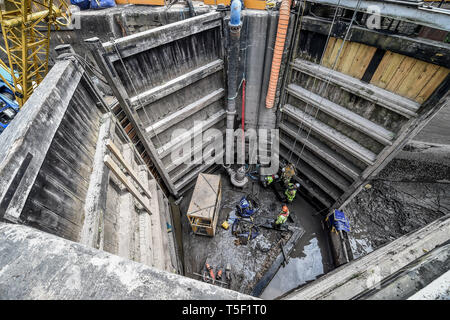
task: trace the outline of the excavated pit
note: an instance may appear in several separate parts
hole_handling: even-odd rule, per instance
[[[149,233],[144,241],[138,239],[142,221],[142,205],[132,198],[117,178],[111,178],[105,196],[116,200],[108,205],[104,224],[92,226],[98,234],[84,243],[133,260],[199,280],[206,261],[216,270],[232,264],[232,282],[228,289],[251,295],[259,284],[258,296],[264,299],[275,299],[301,287],[332,271],[336,265],[328,229],[322,222],[332,206],[339,207],[346,213],[350,223],[349,243],[355,260],[450,213],[450,173],[449,142],[445,124],[450,115],[448,104],[438,112],[430,111],[440,100],[448,82],[436,87],[433,105],[424,104],[424,109],[418,109],[424,101],[377,88],[381,83],[367,82],[367,73],[349,74],[349,62],[340,66],[339,73],[329,70],[331,56],[321,69],[317,67],[321,52],[333,53],[333,46],[325,48],[323,25],[312,16],[307,17],[295,58],[289,55],[293,45],[289,40],[294,28],[291,23],[283,59],[293,59],[291,64],[283,63],[277,93],[282,111],[264,108],[278,17],[277,11],[244,10],[238,75],[246,75],[245,114],[238,115],[235,123],[237,128],[244,117],[245,128],[280,128],[280,156],[297,164],[297,179],[302,187],[290,209],[294,221],[291,225],[303,230],[293,246],[288,263],[278,268],[281,253],[280,240],[287,243],[294,232],[282,232],[261,228],[259,236],[245,245],[236,246],[231,231],[219,227],[244,194],[257,194],[261,209],[254,217],[257,224],[276,216],[282,206],[271,190],[263,189],[259,183],[251,180],[243,190],[233,187],[227,174],[218,166],[174,165],[169,158],[170,131],[161,130],[160,135],[147,132],[142,136],[159,148],[153,154],[148,148],[139,146],[131,135],[136,125],[125,116],[121,106],[133,95],[133,85],[127,82],[126,74],[139,83],[139,94],[169,82],[183,70],[189,73],[210,64],[214,64],[208,74],[163,97],[152,106],[158,111],[144,119],[143,105],[132,107],[140,110],[134,115],[147,126],[166,121],[172,113],[182,110],[188,102],[190,106],[207,93],[214,90],[218,98],[197,114],[204,122],[225,109],[226,45],[221,53],[220,43],[227,41],[227,30],[222,30],[222,25],[182,39],[173,50],[170,43],[125,58],[125,69],[116,58],[113,68],[120,79],[112,85],[106,85],[90,75],[117,120],[110,128],[122,126],[124,132],[111,134],[136,171],[144,175],[153,196],[158,197],[158,205],[152,209],[165,213],[157,221],[159,234],[165,236],[158,241],[159,249],[170,246],[170,254],[143,254],[143,248],[153,242]],[[62,43],[71,44],[76,53],[94,63],[100,64],[94,50],[84,40],[95,36],[103,46],[111,37],[116,39],[190,18],[187,9],[179,3],[168,9],[139,6],[121,7],[81,14],[82,29],[78,32],[68,31],[55,32],[52,39],[52,47]],[[223,194],[216,236],[211,238],[193,234],[186,215],[197,174],[203,171],[209,171],[222,176]],[[49,204],[37,197],[41,189],[48,188],[44,173],[39,173],[39,183],[34,186],[20,222],[74,241],[82,242],[79,235],[83,221],[78,217],[74,223],[59,223],[53,214],[49,218],[43,214]],[[333,75],[333,83],[323,95],[332,112],[323,108],[308,108],[309,104],[317,104],[310,93],[320,94],[315,83],[323,84],[328,73]],[[68,185],[80,200],[88,188],[89,173],[94,167],[87,159],[79,179],[75,169],[69,178],[76,176],[83,190],[72,183]],[[105,154],[94,155],[98,130],[89,133],[92,163]],[[63,122],[65,127],[56,134],[62,140],[64,132],[74,133],[76,129],[70,127],[71,108]],[[192,123],[183,120],[195,113],[177,115],[179,122],[169,126],[190,129]],[[122,103],[111,88],[119,82],[129,95]],[[357,44],[358,39],[354,39],[363,56],[381,54],[376,50]],[[302,119],[316,115],[317,125],[311,132]],[[169,71],[156,68],[152,57],[167,65],[172,63],[176,66]],[[210,126],[221,131],[225,128],[224,113]],[[210,6],[195,4],[199,16],[213,12]],[[433,121],[416,132],[411,128],[434,116]],[[171,193],[183,198],[175,211],[173,198],[168,197]],[[380,156],[388,163],[384,168],[374,160]],[[95,129],[104,122],[96,111]],[[383,54],[398,45],[386,42]],[[138,160],[145,151],[152,163]],[[237,92],[236,105],[242,105],[242,92]],[[51,171],[53,160],[49,157],[44,167]],[[127,217],[121,216],[118,207],[126,207]],[[344,145],[348,136],[358,145]],[[183,60],[167,53],[182,52]],[[359,123],[365,130],[348,121],[347,116]],[[133,225],[128,229],[119,226],[131,221]],[[377,38],[373,35],[367,46],[376,43]],[[136,151],[126,149],[133,143],[137,145]],[[78,210],[85,204],[76,200]],[[354,54],[350,44],[344,49]],[[55,148],[61,154],[59,139]],[[77,146],[72,159],[83,146]],[[263,280],[268,270],[271,275],[269,279]],[[391,152],[396,154],[392,159],[386,160]],[[405,139],[402,129],[410,134]],[[448,60],[439,63],[448,67]],[[35,215],[36,207],[43,211]],[[151,169],[147,174],[144,163]],[[196,46],[204,46],[197,53]],[[286,71],[291,78],[283,78]]]
[[[185,275],[197,279],[202,279],[196,274],[202,274],[206,262],[216,271],[230,263],[233,276],[230,289],[247,294],[251,294],[266,272],[270,269],[281,252],[280,241],[286,244],[293,235],[293,231],[278,231],[259,227],[260,234],[246,245],[235,246],[234,242],[237,238],[232,234],[231,229],[226,230],[220,227],[221,223],[226,220],[228,215],[234,216],[235,208],[242,196],[252,194],[260,203],[260,209],[253,217],[255,225],[264,224],[267,219],[273,220],[280,210],[282,204],[276,197],[272,190],[263,188],[257,181],[251,181],[242,189],[232,186],[225,171],[221,169],[213,174],[220,174],[223,185],[222,205],[220,211],[216,236],[208,237],[194,234],[186,218],[182,219]],[[262,294],[262,298],[273,299],[293,288],[305,283],[326,272],[332,268],[332,264],[326,232],[322,226],[321,217],[315,216],[316,210],[306,201],[300,197],[289,207],[294,223],[289,224],[299,228],[300,236],[293,248],[290,259],[286,265],[280,267],[270,284],[266,281],[261,286],[269,285]],[[187,192],[180,205],[181,214],[185,216],[192,192]],[[306,271],[306,277],[300,270]],[[308,246],[309,241],[313,246]]]

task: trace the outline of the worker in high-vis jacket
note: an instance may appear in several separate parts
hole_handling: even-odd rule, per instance
[[[282,225],[286,222],[288,218],[290,213],[288,208],[285,204],[284,206],[283,204],[281,212],[278,215],[275,221],[275,227],[279,228]]]
[[[266,187],[270,186],[273,182],[274,181],[278,179],[280,177],[277,175],[268,175],[264,177],[263,182],[263,186]]]
[[[300,186],[300,184],[298,183],[294,184],[289,182],[288,187],[285,191],[285,194],[287,202],[292,203],[295,198],[297,190]]]
[[[292,178],[295,174],[295,169],[293,165],[293,164],[290,164],[290,163],[285,166],[281,168],[281,178],[283,182],[285,187],[287,187],[290,182]]]

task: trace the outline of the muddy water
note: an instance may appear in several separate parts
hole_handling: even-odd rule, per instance
[[[281,267],[260,297],[264,299],[274,299],[297,287],[301,286],[334,268],[330,251],[328,239],[324,229],[323,229],[320,216],[313,216],[316,211],[304,198],[297,197],[294,202],[290,207],[291,213],[296,221],[300,221],[300,223],[306,232],[297,243],[290,255],[289,263],[285,267]]]

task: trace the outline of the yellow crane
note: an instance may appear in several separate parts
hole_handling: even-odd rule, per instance
[[[62,26],[68,26],[71,22],[71,17],[65,0],[3,0],[0,9],[0,21],[3,39],[3,43],[0,46],[1,54],[0,66],[10,74],[14,84],[10,84],[0,73],[0,78],[11,90],[15,94],[15,98],[21,108],[48,72],[48,65],[51,28],[58,29]]]

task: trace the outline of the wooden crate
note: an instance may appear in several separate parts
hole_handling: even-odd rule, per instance
[[[192,229],[195,234],[210,236],[214,236],[217,224],[219,213],[222,193],[221,186],[221,180],[220,175],[205,174],[201,173],[198,177],[196,183],[187,214],[187,217]]]

